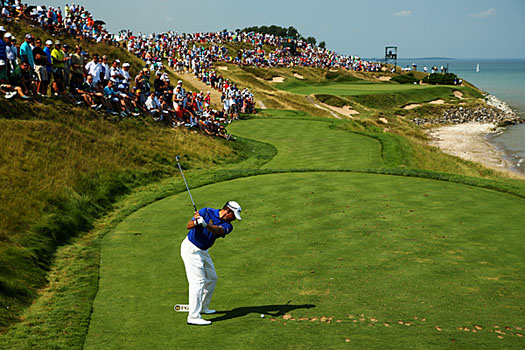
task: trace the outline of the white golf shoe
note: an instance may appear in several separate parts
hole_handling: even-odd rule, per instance
[[[211,325],[212,323],[213,322],[200,318],[188,318],[187,321],[188,324],[191,325],[196,325],[200,326]]]
[[[203,312],[201,313],[208,314],[212,314],[216,313],[216,310],[212,309],[206,309],[201,311]]]

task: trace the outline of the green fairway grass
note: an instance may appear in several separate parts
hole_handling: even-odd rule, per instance
[[[275,84],[275,87],[290,92],[303,95],[318,94],[328,94],[342,96],[351,96],[401,92],[417,90],[431,90],[436,88],[436,86],[426,85],[395,84],[387,83],[376,83],[365,81],[336,83],[338,82],[318,83],[319,84],[294,79],[290,79],[283,83]]]
[[[234,223],[234,231],[210,250],[220,279],[212,304],[220,313],[205,317],[214,321],[212,326],[202,328],[186,326],[186,314],[173,312],[173,304],[187,303],[187,284],[179,251],[180,244],[186,234],[185,225],[193,210],[185,192],[155,203],[132,214],[104,239],[102,244],[99,292],[95,301],[85,349],[182,349],[223,348],[247,349],[274,348],[400,348],[448,348],[469,349],[520,348],[525,341],[517,335],[523,325],[524,243],[522,237],[525,202],[518,197],[453,183],[383,175],[312,172],[262,175],[215,184],[191,190],[198,206],[220,207],[227,199],[236,199],[243,207],[243,221]]]
[[[252,119],[232,124],[228,130],[234,134],[269,143],[277,147],[277,154],[264,168],[282,169],[293,168],[312,168],[335,169],[362,168],[373,168],[383,166],[381,155],[381,144],[376,139],[331,128],[331,121],[315,121],[280,119],[269,120],[265,119]]]

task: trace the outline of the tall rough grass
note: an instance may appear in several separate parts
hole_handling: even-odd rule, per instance
[[[81,108],[75,108],[62,101],[47,101],[41,104],[30,104],[14,100],[3,102],[4,112],[0,121],[0,227],[0,322],[3,327],[34,297],[35,290],[45,282],[46,271],[50,265],[56,247],[67,242],[79,233],[88,230],[95,219],[112,208],[112,204],[120,196],[129,192],[131,188],[159,179],[176,171],[174,160],[177,154],[181,154],[185,168],[209,167],[239,158],[239,153],[226,141],[212,138],[184,129],[171,130],[155,124],[147,118],[131,120],[106,119],[100,114]]]

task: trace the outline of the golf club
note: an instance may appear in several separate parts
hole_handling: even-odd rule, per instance
[[[182,176],[186,187],[190,197],[191,201],[193,205],[194,211],[197,212],[197,209],[192,197],[191,193],[182,170],[179,160],[180,158],[178,154],[176,157],[177,164]]]

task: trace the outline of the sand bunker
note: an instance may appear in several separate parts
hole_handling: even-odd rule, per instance
[[[267,109],[267,108],[263,102],[264,101],[258,100],[259,106],[260,104],[261,109]]]
[[[227,71],[228,69],[228,67],[224,66],[218,66],[217,68],[220,70]]]
[[[350,106],[346,105],[346,106],[339,108],[341,107],[331,107],[333,110],[344,115],[350,116],[359,114],[359,112],[355,110]]]
[[[403,109],[408,110],[409,110],[422,106],[419,104],[410,104],[405,106],[404,105]]]
[[[279,77],[273,77],[271,81],[273,83],[280,83],[284,82],[284,80],[285,78],[281,76],[277,76]]]
[[[303,80],[304,78],[303,76],[297,73],[294,73],[293,75],[295,78]]]
[[[351,107],[352,106],[346,105],[342,107],[337,107],[329,105],[324,103],[319,103],[323,106],[337,113],[338,113],[347,117],[351,117],[358,114],[360,113]]]
[[[454,96],[459,99],[463,99],[463,93],[459,91],[455,90],[457,91],[454,91]]]
[[[381,81],[390,81],[392,78],[393,77],[387,76],[380,76],[378,79]]]
[[[427,102],[430,104],[436,104],[438,105],[443,104],[446,102],[442,99],[438,99],[433,101]]]

